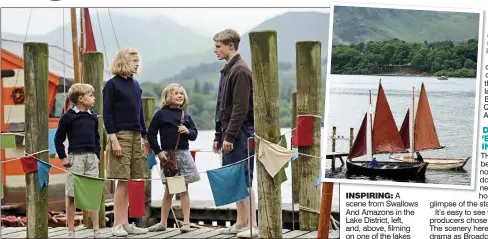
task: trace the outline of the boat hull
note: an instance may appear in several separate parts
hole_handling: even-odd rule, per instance
[[[358,174],[366,176],[377,176],[394,179],[416,179],[425,177],[426,170],[429,163],[425,162],[424,163],[408,162],[378,162],[378,166],[374,168],[369,168],[368,166],[371,161],[347,161],[347,174]]]
[[[470,158],[470,157],[462,159],[463,158],[423,158],[424,162],[428,162],[429,164],[428,170],[462,170],[465,165],[466,165]],[[390,159],[397,161],[406,162],[411,162],[413,157],[409,156],[405,156],[403,157],[391,157]]]

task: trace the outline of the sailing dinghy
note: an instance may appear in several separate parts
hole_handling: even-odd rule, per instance
[[[413,134],[412,141],[413,149],[411,149],[410,144],[409,110],[408,110],[401,127],[400,134],[405,144],[405,148],[410,149],[411,155],[409,156],[399,156],[391,157],[389,158],[396,161],[411,162],[415,160],[413,154],[420,151],[441,149],[446,147],[440,145],[428,99],[424,84],[422,82],[417,111],[415,117],[412,116],[412,122],[414,117]],[[429,169],[461,170],[466,164],[469,161],[470,157],[465,158],[423,158],[424,161],[429,163]],[[414,102],[411,106],[414,107]]]
[[[430,164],[426,162],[387,162],[377,161],[376,166],[370,167],[372,161],[353,161],[352,159],[367,155],[367,144],[370,143],[372,147],[371,158],[374,154],[397,153],[403,153],[408,152],[403,142],[396,125],[380,80],[376,104],[375,118],[373,122],[371,111],[369,118],[372,126],[371,133],[371,142],[367,138],[367,124],[368,118],[366,112],[362,123],[349,154],[347,162],[347,174],[358,174],[366,176],[379,176],[394,179],[413,179],[424,178],[427,166]],[[370,93],[370,112],[371,110],[371,91]]]

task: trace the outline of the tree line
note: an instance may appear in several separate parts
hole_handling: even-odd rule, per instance
[[[345,45],[335,45],[332,47],[331,70],[331,74],[377,75],[413,75],[436,76],[461,77],[467,77],[471,78],[476,77],[477,65],[478,41],[475,39],[459,42],[446,41],[432,42],[408,42],[396,39],[385,41],[373,41],[357,43]]]

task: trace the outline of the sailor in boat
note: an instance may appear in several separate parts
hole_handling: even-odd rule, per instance
[[[417,157],[416,158],[417,161],[420,162],[424,162],[423,158],[420,154],[419,152],[416,152]]]
[[[374,156],[369,166],[370,168],[374,168],[377,167],[378,162],[377,161],[375,157]]]

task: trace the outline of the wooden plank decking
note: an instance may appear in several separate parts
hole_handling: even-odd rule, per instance
[[[220,233],[221,229],[203,228],[192,228],[192,231],[183,234],[178,228],[168,228],[167,230],[159,232],[150,232],[146,234],[138,235],[129,235],[128,238],[236,238],[235,235],[226,235]],[[16,227],[14,228],[1,228],[1,238],[26,238],[26,227]],[[317,239],[317,231],[302,231],[298,230],[292,231],[285,229],[283,231],[283,238],[310,238]],[[67,238],[67,228],[61,227],[49,228],[49,238]],[[92,229],[85,229],[81,228],[76,230],[76,238],[88,238],[93,237],[93,233]],[[100,230],[105,237],[111,237],[111,228],[104,228]],[[329,239],[335,239],[339,238],[339,231],[332,231],[330,234]]]
[[[225,225],[225,222],[235,222],[237,215],[236,207],[234,203],[219,207],[215,207],[214,201],[206,200],[191,200],[190,219],[192,221],[201,221],[208,225],[212,225],[215,221],[219,225]],[[295,223],[295,228],[298,228],[299,216],[299,209],[298,204],[295,204],[293,209],[291,203],[282,203],[282,220],[284,224],[284,228],[293,229],[293,220]],[[150,218],[160,218],[161,200],[152,200],[150,205],[151,207],[151,213]],[[172,204],[176,218],[181,220],[183,216],[180,206],[180,200],[174,200]],[[340,217],[338,205],[333,205],[331,216],[340,221]],[[173,218],[171,211],[168,218]],[[256,217],[258,212],[256,210]]]

